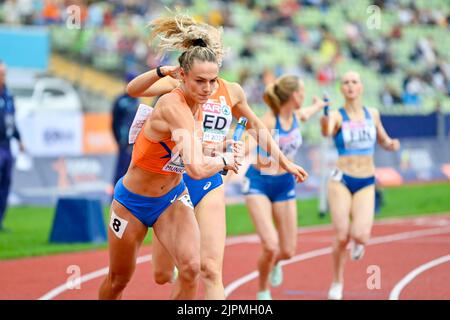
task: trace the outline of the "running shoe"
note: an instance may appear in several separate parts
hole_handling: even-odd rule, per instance
[[[340,283],[333,282],[329,290],[328,295],[328,299],[331,300],[342,300],[343,296],[343,285],[344,284]]]
[[[257,300],[272,300],[272,299],[271,295],[270,290],[264,290],[266,291],[261,291],[257,293]]]
[[[362,244],[353,243],[351,250],[351,259],[354,260],[358,260],[362,258],[364,254],[365,250],[365,246]]]
[[[275,264],[269,276],[270,278],[270,282],[272,287],[277,287],[281,285],[283,281],[283,276],[282,267],[279,262],[278,264]]]
[[[176,266],[175,266],[173,270],[172,280],[171,278],[170,283],[175,283],[175,282],[178,277],[178,270]]]

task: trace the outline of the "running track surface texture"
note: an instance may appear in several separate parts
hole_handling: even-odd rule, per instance
[[[345,272],[344,299],[450,299],[450,214],[378,221],[374,225],[371,238],[363,258],[357,262],[347,259]],[[64,300],[85,299],[96,299],[98,289],[108,270],[108,250],[102,250],[4,261],[0,261],[0,299],[60,299]],[[332,280],[331,256],[332,230],[330,226],[300,228],[298,234],[298,245],[296,255],[283,264],[284,280],[281,286],[271,289],[273,299],[326,299],[329,286]],[[254,235],[229,237],[226,244],[223,275],[227,299],[254,300],[258,289],[256,265],[261,249],[258,237]],[[135,273],[123,295],[123,299],[168,299],[173,284],[157,285],[152,278],[151,246],[145,246],[141,248]],[[79,267],[80,276],[77,281],[71,281]],[[198,299],[202,299],[204,290],[200,284]]]

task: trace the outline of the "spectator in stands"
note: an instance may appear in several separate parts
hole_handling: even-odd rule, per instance
[[[319,55],[322,62],[326,64],[333,62],[337,59],[340,54],[339,44],[336,38],[332,34],[329,29],[326,25],[322,25],[321,27],[322,39],[319,45]]]
[[[131,125],[139,103],[139,99],[130,96],[125,92],[118,96],[114,103],[112,111],[112,126],[113,134],[119,150],[118,155],[116,169],[113,184],[114,186],[117,182],[126,172],[130,163],[132,151],[132,146],[128,142],[128,137],[129,129]],[[130,82],[137,75],[133,73],[129,73],[126,77],[126,83]]]
[[[20,9],[19,5],[16,0],[8,0],[3,4],[4,18],[3,16],[4,19],[7,24],[19,24],[20,22]]]
[[[251,43],[253,42],[248,42],[243,48],[239,54],[241,58],[254,58],[255,53],[255,49],[253,44]]]
[[[430,37],[425,38],[423,37],[418,40],[416,44],[414,53],[410,56],[410,60],[414,62],[418,62],[423,61],[429,66],[435,64],[437,59],[438,55],[433,39]]]
[[[3,220],[5,215],[10,187],[13,167],[13,159],[10,147],[10,142],[11,138],[15,138],[19,143],[19,147],[21,151],[24,151],[24,147],[21,141],[19,133],[15,124],[15,112],[14,101],[5,84],[6,72],[6,65],[0,60],[0,232],[5,230],[3,226]]]
[[[88,15],[87,26],[94,27],[100,27],[104,24],[105,12],[105,7],[106,7],[104,3],[93,3],[88,9]]]
[[[336,76],[336,75],[335,71],[333,67],[330,62],[330,64],[327,64],[318,70],[317,75],[316,77],[319,84],[323,86],[329,85],[335,80]]]
[[[389,84],[386,84],[380,93],[380,100],[382,104],[386,107],[389,107],[395,104],[399,104],[402,103],[402,98],[400,94],[395,88],[395,87]]]
[[[432,25],[431,32],[419,39],[409,58],[417,65],[426,64],[427,71],[420,73],[423,83],[431,83],[430,89],[448,93],[450,89],[449,77],[442,78],[441,72],[431,71],[441,59],[443,41],[438,42],[440,35],[432,29],[448,28],[450,17],[443,5],[421,2],[402,3],[395,0],[376,0],[372,1],[384,11],[396,15],[385,38],[380,32],[376,35],[366,28],[366,20],[351,13],[353,7],[341,7],[340,18],[347,22],[340,27],[334,22],[320,25],[320,20],[303,23],[302,18],[304,6],[313,7],[317,10],[329,10],[338,16],[337,8],[341,6],[333,1],[319,0],[285,0],[269,4],[265,1],[217,0],[206,1],[203,14],[193,4],[193,0],[165,1],[115,0],[105,1],[67,0],[0,0],[0,20],[12,24],[27,22],[31,19],[34,24],[57,23],[64,28],[67,18],[67,7],[73,5],[81,8],[81,22],[84,27],[77,45],[68,49],[62,40],[62,51],[69,50],[85,62],[116,75],[129,69],[154,68],[160,63],[159,57],[146,50],[145,25],[148,19],[163,14],[165,6],[175,5],[181,9],[190,7],[197,12],[199,18],[226,27],[234,39],[241,39],[225,58],[222,71],[232,78],[238,76],[241,65],[233,63],[240,55],[247,63],[256,65],[247,78],[250,86],[261,74],[260,61],[267,58],[267,47],[260,37],[277,39],[282,47],[288,48],[290,41],[306,51],[301,53],[311,56],[312,63],[308,63],[308,69],[290,62],[283,63],[283,71],[276,73],[292,73],[311,78],[315,75],[323,82],[330,84],[336,82],[329,77],[343,57],[351,64],[356,62],[365,66],[374,74],[399,74],[404,77],[403,46],[396,43],[409,41],[402,34],[402,28],[411,25],[423,26]],[[406,94],[405,100],[416,105],[420,97],[426,104],[427,97]],[[249,103],[262,105],[261,94],[249,94]],[[173,56],[168,55],[163,64],[171,64]],[[240,15],[247,16],[252,19],[241,19]],[[280,63],[270,60],[269,65]],[[30,2],[34,7],[30,13]],[[54,48],[59,49],[56,40]]]
[[[60,22],[61,20],[61,12],[59,7],[55,0],[46,0],[45,3],[42,13],[43,18],[45,23],[48,24],[56,24]]]
[[[402,26],[400,24],[396,24],[392,29],[390,33],[390,37],[391,39],[395,39],[399,40],[402,39]]]
[[[420,96],[424,89],[424,86],[421,78],[419,75],[410,72],[405,79],[403,83],[403,94],[402,98],[405,105],[411,105],[417,107],[419,107],[421,103]]]
[[[386,47],[381,53],[379,57],[379,72],[382,74],[391,74],[395,72],[396,66],[394,59],[394,55],[390,48],[391,47]]]
[[[310,55],[303,55],[301,59],[301,66],[304,72],[310,76],[314,75],[315,70],[314,69],[313,61]]]

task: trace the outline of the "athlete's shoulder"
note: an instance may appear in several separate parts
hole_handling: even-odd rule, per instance
[[[180,104],[184,104],[184,102],[185,102],[180,94],[174,91],[171,91],[160,96],[156,104],[156,106],[165,106],[167,107]]]
[[[236,82],[231,82],[222,78],[219,79],[224,83],[224,84],[229,92],[234,93],[243,93],[244,91],[240,84]]]
[[[183,99],[181,95],[177,93],[172,91],[161,96],[158,100],[155,106],[155,110],[159,110],[165,116],[179,116],[183,111],[188,109],[184,99]]]
[[[374,114],[379,114],[379,110],[377,108],[373,107],[366,107],[366,109],[370,112]]]
[[[242,102],[246,102],[246,96],[244,90],[240,84],[236,82],[232,82],[222,79],[233,102],[233,105],[236,105]]]
[[[374,118],[376,119],[380,118],[380,113],[378,109],[373,107],[366,107],[366,108],[369,112],[373,119]]]

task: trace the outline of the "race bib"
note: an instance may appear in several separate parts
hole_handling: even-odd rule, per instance
[[[194,207],[189,194],[185,194],[178,199],[180,201],[186,206],[192,209],[194,209]]]
[[[249,178],[245,177],[244,177],[242,181],[241,190],[241,192],[245,194],[245,193],[249,192],[250,186],[250,182]]]
[[[204,131],[203,136],[203,141],[216,143],[225,140],[231,125],[232,121],[232,116],[231,109],[228,105],[224,96],[220,96],[219,99],[220,103],[213,100],[208,100],[203,106],[203,127]]]
[[[146,120],[153,110],[153,108],[148,106],[144,104],[140,104],[136,113],[129,131],[129,144],[134,144],[135,141]]]
[[[115,212],[113,211],[112,210],[111,214],[109,226],[116,236],[120,239],[122,239],[122,237],[127,227],[128,223],[128,221],[117,216]]]
[[[287,135],[279,137],[279,147],[283,154],[290,159],[294,158],[298,150],[302,144],[302,136],[299,130],[294,130],[288,135]]]
[[[367,121],[363,122],[342,122],[342,131],[344,144],[346,149],[352,150],[359,149],[367,149],[373,147],[376,141],[376,129],[372,121]]]
[[[179,174],[183,174],[185,171],[184,163],[183,162],[180,154],[177,151],[171,158],[164,166],[162,170],[166,172],[170,172]]]
[[[343,172],[341,170],[337,169],[333,169],[331,173],[330,174],[330,179],[334,181],[338,182],[342,181],[343,176]]]

